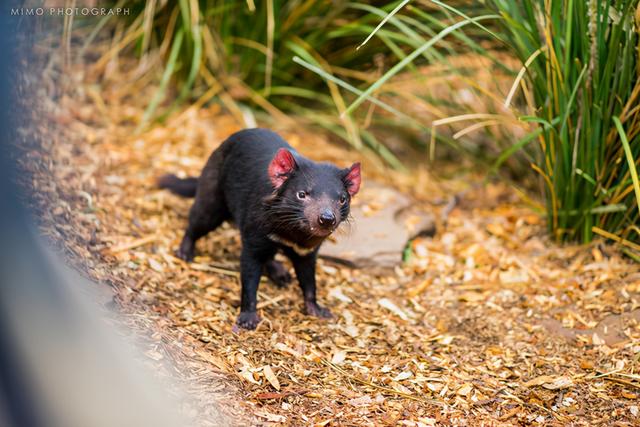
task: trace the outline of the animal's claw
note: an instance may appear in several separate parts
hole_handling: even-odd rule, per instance
[[[261,320],[257,312],[241,312],[237,319],[236,323],[234,326],[234,332],[237,332],[236,327],[249,330],[253,330],[257,327]]]

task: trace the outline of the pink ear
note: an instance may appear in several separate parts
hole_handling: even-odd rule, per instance
[[[355,163],[349,168],[347,173],[343,180],[345,183],[347,190],[352,197],[359,191],[359,189],[361,182],[361,167],[359,162]]]
[[[290,151],[284,148],[280,148],[270,163],[268,169],[269,178],[276,189],[280,187],[288,178],[288,176],[296,167],[296,163],[294,158]]]

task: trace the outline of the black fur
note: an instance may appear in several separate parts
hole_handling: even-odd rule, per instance
[[[183,179],[178,178],[176,175],[168,174],[158,178],[157,185],[161,188],[168,189],[172,192],[183,197],[191,198],[195,197],[198,183],[198,179],[194,177]]]
[[[315,271],[318,248],[323,241],[349,214],[350,198],[357,192],[360,181],[360,165],[355,163],[352,168],[340,169],[331,164],[314,162],[301,156],[277,134],[265,129],[251,129],[234,133],[214,151],[208,160],[194,189],[195,177],[182,180],[172,175],[161,178],[159,185],[183,196],[196,195],[189,214],[189,223],[176,255],[189,262],[193,259],[195,242],[226,220],[232,220],[240,230],[242,243],[241,264],[241,279],[242,285],[241,312],[236,325],[248,329],[254,329],[260,321],[256,311],[258,285],[263,269],[276,284],[285,285],[292,279],[285,267],[273,258],[279,249],[291,260],[304,296],[305,309],[308,314],[325,318],[332,317],[329,310],[317,304]]]

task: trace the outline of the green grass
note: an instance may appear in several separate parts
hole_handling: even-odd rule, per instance
[[[140,130],[183,102],[221,102],[242,121],[242,111],[247,107],[284,120],[288,115],[333,133],[358,149],[373,150],[390,165],[401,170],[403,164],[377,136],[376,126],[408,130],[418,135],[412,142],[433,155],[438,141],[500,176],[506,165],[528,171],[529,181],[540,181],[547,210],[549,229],[557,240],[591,241],[594,232],[633,248],[640,239],[640,191],[636,169],[640,155],[639,0],[488,0],[480,2],[425,0],[362,3],[345,1],[302,0],[278,1],[180,0],[176,2],[133,1],[128,4],[132,11],[123,31],[113,31],[123,20],[102,21],[89,36],[83,52],[99,32],[110,29],[117,39],[111,44],[142,58],[156,53],[164,59],[164,69],[157,92],[144,115]],[[416,84],[434,77],[420,75],[421,65],[443,64],[447,72],[466,82],[477,99],[488,100],[483,111],[458,103],[451,96],[435,97],[421,90],[399,89],[391,83],[399,76],[414,76]],[[464,66],[453,66],[455,56],[471,53],[491,60],[492,71],[513,75],[513,89],[507,93],[491,93],[477,83]],[[426,119],[402,105],[414,101],[438,111],[439,117]],[[509,69],[495,56],[498,51],[508,52],[523,63],[522,69]],[[170,81],[180,90],[168,111],[165,104]],[[525,137],[514,138],[503,124],[526,129]],[[491,144],[490,149],[475,146],[479,129]],[[505,107],[490,109],[497,99]]]
[[[554,0],[513,2],[505,0],[491,0],[490,5],[503,16],[502,38],[524,63],[534,55],[538,56],[529,63],[523,76],[525,91],[518,109],[539,119],[536,139],[539,145],[532,168],[544,179],[549,228],[558,240],[591,241],[594,230],[604,229],[627,240],[640,241],[638,230],[640,200],[634,197],[637,181],[636,165],[640,156],[640,112],[638,108],[640,91],[638,45],[638,24],[634,17],[639,5],[639,0],[598,1]]]
[[[161,55],[165,67],[158,90],[138,127],[139,131],[185,102],[220,102],[242,122],[242,110],[247,107],[279,119],[294,115],[343,139],[356,148],[373,150],[394,168],[403,169],[403,164],[369,127],[367,117],[372,118],[373,128],[378,124],[430,134],[432,126],[419,118],[398,116],[390,123],[388,112],[391,107],[364,110],[354,113],[344,111],[354,98],[345,85],[355,88],[365,86],[394,61],[409,61],[407,69],[414,73],[421,64],[446,62],[448,56],[463,48],[486,53],[479,41],[491,39],[478,24],[472,38],[453,30],[453,40],[432,39],[439,32],[450,33],[449,22],[458,17],[458,9],[448,10],[431,3],[406,1],[361,3],[348,1],[302,0],[278,1],[183,0],[168,2],[134,0],[126,3],[131,11],[129,16],[103,19],[89,34],[80,53],[84,54],[100,34],[113,33],[112,44],[125,54],[135,54],[143,60],[154,55]],[[437,138],[470,158],[476,155],[443,134]],[[448,108],[448,99],[422,99],[436,106]],[[180,89],[177,97],[169,99],[169,80]],[[477,8],[465,6],[464,1],[451,2],[468,14]],[[402,95],[381,89],[378,93],[392,97]],[[438,48],[423,47],[428,42],[439,44]],[[424,144],[423,138],[414,138],[413,143]],[[114,31],[124,24],[125,31]],[[399,102],[408,102],[400,96]]]
[[[473,24],[492,36],[523,62],[523,67],[517,75],[512,89],[504,103],[529,131],[525,137],[511,143],[495,160],[492,171],[497,171],[504,162],[515,155],[525,154],[534,173],[541,177],[544,186],[549,230],[558,241],[575,240],[589,243],[595,233],[608,237],[617,236],[617,241],[630,247],[640,239],[640,188],[636,167],[640,157],[640,70],[638,26],[640,22],[639,0],[586,1],[568,0],[526,0],[518,3],[508,0],[489,0],[486,9],[473,16],[438,1],[432,1],[459,18],[445,25],[430,24],[439,32],[403,58],[366,89],[351,90],[358,97],[345,109],[345,114],[353,113],[391,78],[406,71],[413,62],[447,36],[455,34],[470,49],[488,56],[489,52],[480,50],[472,38],[460,34]],[[499,122],[499,115],[465,113],[458,116],[436,120],[434,126],[469,120],[481,120],[471,126],[481,127]],[[483,26],[485,20],[496,24],[488,28]]]
[[[164,58],[165,69],[160,85],[139,126],[143,130],[152,120],[162,118],[168,111],[158,108],[162,101],[166,101],[170,78],[180,89],[179,96],[173,100],[172,107],[206,97],[205,102],[221,102],[242,121],[240,112],[244,106],[282,118],[291,113],[342,138],[357,148],[367,147],[381,156],[393,167],[402,168],[401,162],[371,133],[366,132],[349,116],[340,116],[347,102],[335,84],[324,79],[293,62],[294,56],[300,57],[331,74],[349,73],[349,70],[370,70],[374,56],[394,49],[400,57],[406,49],[394,47],[403,40],[403,36],[382,31],[381,36],[363,46],[356,52],[356,48],[379,22],[378,9],[343,1],[305,0],[277,1],[180,0],[176,2],[157,2],[136,0],[128,3],[131,13],[126,22],[128,34],[139,34],[120,47],[124,51],[132,52],[142,58],[158,51]],[[123,21],[114,18],[111,23],[101,22],[99,27],[112,28]],[[97,36],[95,31],[88,37],[92,40]],[[211,92],[212,86],[220,89]],[[359,77],[344,77],[355,80]]]

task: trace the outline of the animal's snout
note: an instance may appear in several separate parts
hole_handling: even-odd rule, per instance
[[[335,226],[337,220],[335,215],[331,210],[327,209],[326,209],[320,213],[318,220],[319,225],[323,227],[327,228]]]

